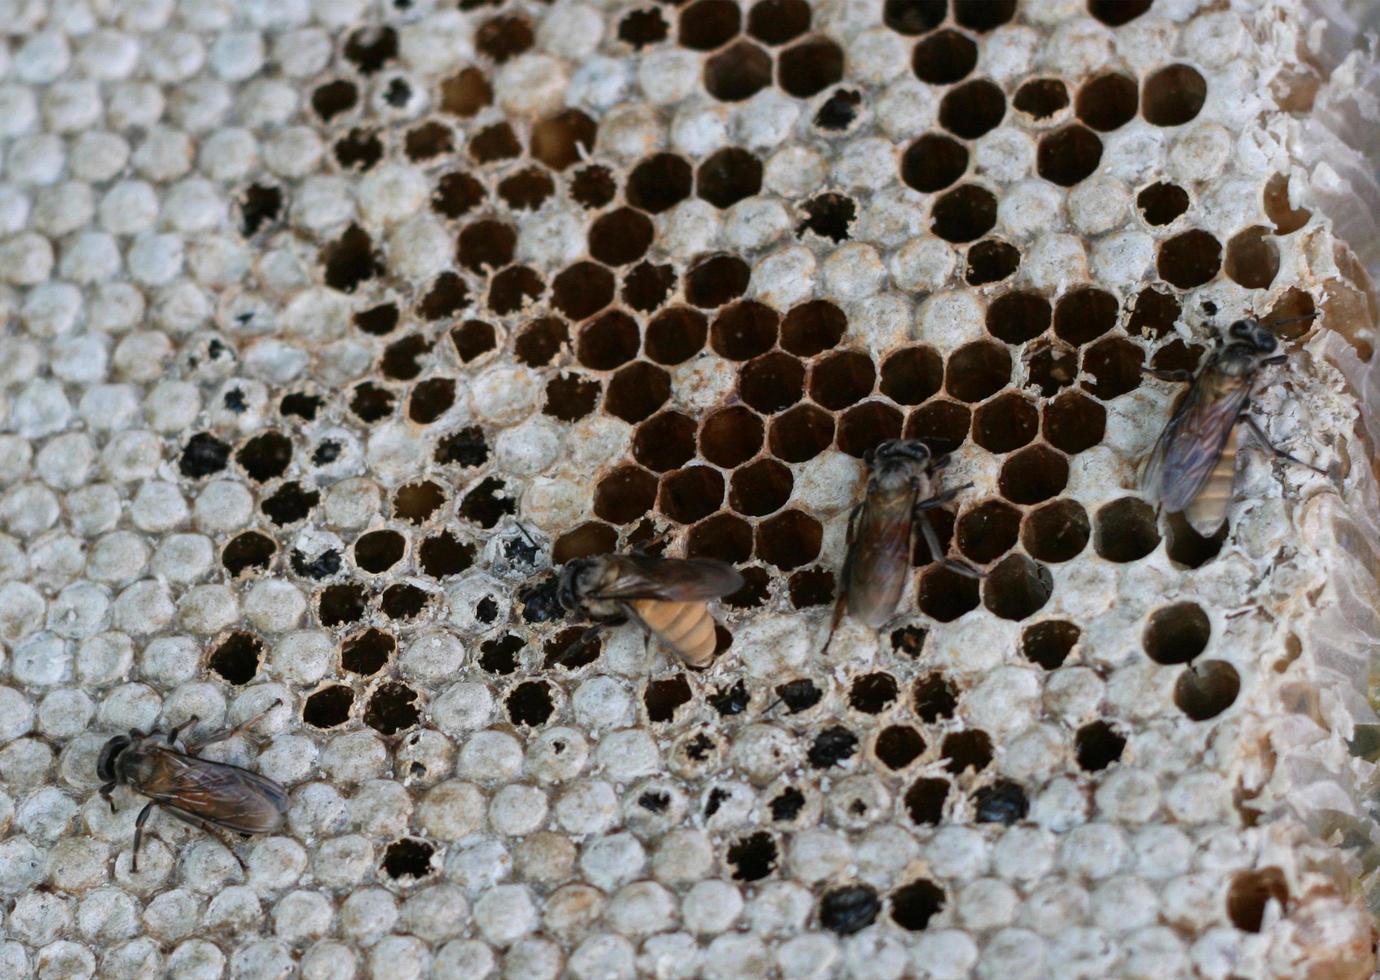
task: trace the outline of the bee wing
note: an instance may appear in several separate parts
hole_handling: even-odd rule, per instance
[[[1142,476],[1142,486],[1170,513],[1183,511],[1196,498],[1211,475],[1238,421],[1249,391],[1248,384],[1233,378],[1231,386],[1212,391],[1201,373],[1190,387],[1163,430],[1148,460]]]
[[[210,823],[232,831],[247,833],[271,832],[280,826],[288,807],[287,792],[274,781],[244,768],[194,757],[171,749],[160,749],[153,777],[137,786],[140,792],[185,817]]]
[[[596,599],[624,600],[644,598],[679,602],[717,598],[737,591],[743,584],[743,577],[733,566],[721,561],[710,559],[679,559],[630,554],[610,557],[616,571],[616,576],[593,593]]]
[[[879,626],[894,615],[911,569],[914,520],[926,518],[914,512],[915,494],[907,493],[888,498],[870,494],[857,511],[843,574],[849,612],[870,625]]]

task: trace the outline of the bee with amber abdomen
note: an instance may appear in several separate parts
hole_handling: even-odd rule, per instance
[[[841,577],[841,587],[824,650],[828,647],[845,612],[874,628],[880,628],[895,615],[912,568],[911,559],[917,532],[923,537],[933,558],[960,574],[978,578],[981,574],[957,561],[944,558],[942,546],[925,512],[951,501],[964,487],[934,494],[933,477],[947,460],[934,458],[926,444],[918,440],[891,439],[881,443],[863,457],[871,470],[864,498],[849,516],[847,552]]]
[[[183,749],[176,748],[180,734],[198,721],[195,717],[165,733],[156,731],[146,734],[135,729],[110,739],[101,750],[97,763],[97,776],[104,782],[99,791],[114,812],[113,789],[122,783],[150,800],[137,817],[131,868],[136,873],[144,826],[154,807],[162,806],[178,818],[206,829],[219,829],[245,834],[273,833],[283,825],[288,808],[288,793],[273,780],[238,766],[199,758],[195,753],[208,745],[239,733],[262,718],[262,713],[242,725],[196,743],[184,743]]]
[[[732,593],[743,587],[743,576],[730,564],[712,559],[674,559],[636,552],[574,559],[563,565],[558,592],[562,604],[568,611],[608,625],[631,619],[650,635],[654,636],[692,667],[705,667],[712,659],[716,645],[715,623],[706,602]]]
[[[1186,380],[1192,382],[1180,398],[1144,466],[1141,482],[1146,496],[1168,513],[1181,513],[1199,536],[1212,537],[1225,521],[1234,490],[1241,423],[1245,423],[1262,446],[1281,459],[1325,472],[1273,446],[1259,425],[1248,413],[1251,390],[1258,371],[1264,366],[1283,363],[1287,356],[1277,352],[1277,341],[1271,330],[1252,318],[1231,323],[1217,348],[1198,372],[1149,372],[1164,380]]]

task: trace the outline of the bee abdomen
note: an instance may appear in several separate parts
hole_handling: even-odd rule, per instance
[[[1226,518],[1233,497],[1236,472],[1236,437],[1234,433],[1229,439],[1210,475],[1197,496],[1185,509],[1185,517],[1199,534],[1209,536],[1216,533]]]
[[[656,600],[639,600],[633,605],[642,620],[653,633],[691,666],[702,667],[712,659],[716,642],[714,622],[706,604],[702,602],[672,602]]]

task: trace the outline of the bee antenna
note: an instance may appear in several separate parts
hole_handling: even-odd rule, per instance
[[[1276,329],[1282,327],[1302,322],[1310,321],[1314,319],[1318,316],[1317,310],[1308,314],[1287,318],[1283,320],[1267,322],[1264,325],[1272,329]]]

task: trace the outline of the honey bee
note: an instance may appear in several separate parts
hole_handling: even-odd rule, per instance
[[[934,494],[932,478],[947,460],[933,458],[924,441],[893,439],[881,443],[863,457],[871,470],[863,500],[850,514],[847,539],[847,552],[841,576],[842,584],[824,650],[828,648],[845,612],[874,628],[880,628],[896,614],[909,573],[916,530],[923,536],[931,555],[957,573],[978,578],[981,574],[958,561],[942,558],[942,546],[925,512],[947,503],[969,485]]]
[[[1199,373],[1146,370],[1163,380],[1192,382],[1180,398],[1144,466],[1141,481],[1146,497],[1169,513],[1182,513],[1195,532],[1204,537],[1214,536],[1224,522],[1233,496],[1240,431],[1242,421],[1262,446],[1282,460],[1303,465],[1321,474],[1326,472],[1272,445],[1258,423],[1249,414],[1249,399],[1257,372],[1264,366],[1286,362],[1287,355],[1277,352],[1277,340],[1268,327],[1249,317],[1232,323]]]
[[[712,559],[676,559],[633,553],[572,559],[563,566],[559,584],[559,600],[568,611],[608,625],[630,620],[666,645],[691,667],[705,667],[713,657],[716,645],[715,622],[706,605],[708,600],[731,594],[743,586],[743,576],[730,564]]]
[[[243,724],[196,743],[184,743],[183,751],[175,747],[180,735],[198,722],[195,716],[165,733],[156,730],[146,735],[137,729],[110,739],[101,750],[96,769],[103,782],[99,792],[115,811],[112,791],[121,783],[151,800],[137,816],[131,868],[136,873],[144,826],[154,807],[160,805],[180,819],[209,830],[217,828],[243,834],[272,833],[283,824],[288,808],[287,792],[275,781],[241,767],[199,758],[196,753],[208,745],[232,737],[262,719],[267,710]]]

